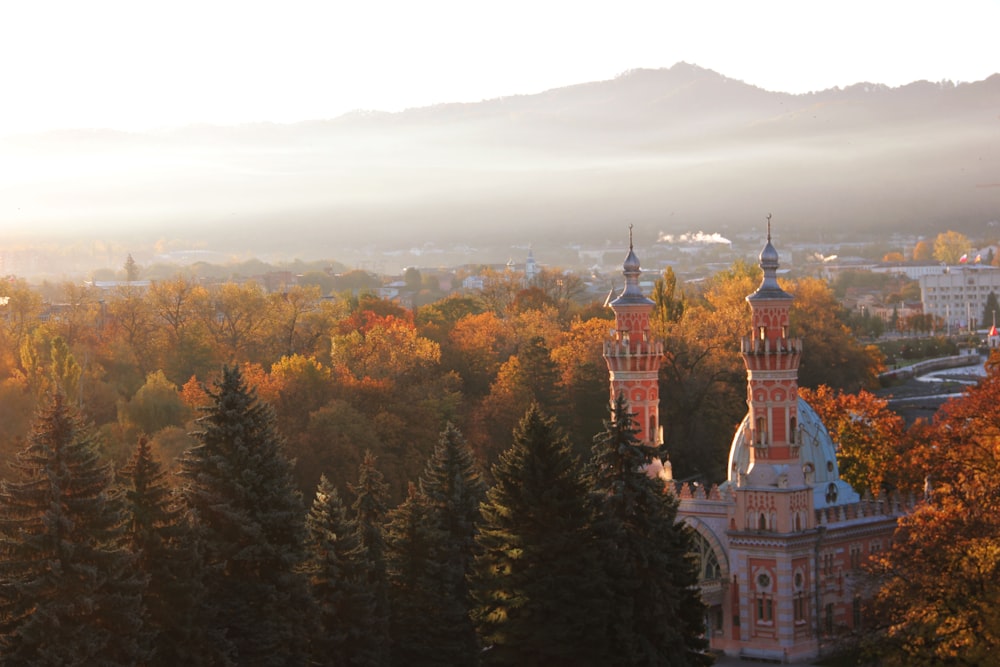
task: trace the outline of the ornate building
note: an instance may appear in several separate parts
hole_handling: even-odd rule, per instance
[[[654,340],[650,332],[650,314],[655,303],[643,294],[639,284],[640,264],[632,246],[630,231],[629,252],[624,263],[625,286],[620,295],[609,303],[615,314],[615,326],[604,346],[604,356],[610,372],[610,387],[612,400],[620,394],[625,394],[640,426],[643,443],[652,446],[659,446],[662,442],[662,431],[659,420],[659,397],[658,378],[660,363],[664,353],[663,342]]]
[[[693,527],[701,566],[702,597],[708,607],[707,625],[712,649],[731,655],[791,662],[811,659],[861,623],[862,601],[866,594],[859,569],[864,559],[889,545],[898,518],[906,509],[894,501],[862,499],[839,475],[835,444],[817,414],[798,395],[797,378],[802,342],[790,335],[789,313],[793,298],[777,283],[778,254],[771,242],[769,224],[767,242],[759,257],[764,276],[759,288],[746,298],[751,310],[751,332],[740,342],[747,373],[747,414],[734,435],[729,456],[728,481],[708,491],[670,480],[669,463],[659,473],[679,496],[678,518]],[[612,304],[617,324],[605,346],[613,396],[625,392],[650,445],[660,444],[656,379],[663,348],[649,337],[649,318],[654,304],[638,288],[639,263],[631,246],[623,268],[627,286]]]

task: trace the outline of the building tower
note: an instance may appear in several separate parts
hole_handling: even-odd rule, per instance
[[[750,432],[750,463],[745,480],[748,486],[802,485],[805,481],[799,464],[798,407],[797,375],[801,354],[801,339],[789,338],[789,313],[793,298],[779,286],[776,276],[780,257],[771,242],[770,219],[768,215],[767,243],[760,254],[760,265],[763,271],[763,279],[757,290],[746,298],[751,310],[751,334],[741,341],[741,351],[747,371],[748,424]]]
[[[640,439],[648,446],[659,447],[662,443],[662,432],[659,419],[658,373],[663,353],[663,342],[653,340],[650,330],[650,315],[655,304],[643,294],[639,284],[640,264],[632,245],[632,229],[630,225],[629,251],[623,265],[625,285],[619,296],[608,303],[615,314],[615,326],[604,346],[604,356],[610,372],[610,390],[612,402],[619,394],[625,394],[640,430]]]

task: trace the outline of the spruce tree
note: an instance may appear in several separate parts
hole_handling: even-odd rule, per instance
[[[449,665],[475,664],[478,656],[478,644],[471,616],[472,602],[468,588],[468,580],[475,551],[475,525],[479,518],[479,506],[485,495],[485,486],[471,449],[458,429],[449,422],[442,432],[438,443],[420,479],[420,489],[427,497],[443,533],[443,541],[439,549],[440,557],[445,566],[440,572],[439,588],[446,592],[451,608],[447,613],[451,620],[447,623],[447,633],[442,637],[441,651],[449,656]]]
[[[194,516],[205,572],[207,600],[218,612],[216,630],[223,630],[233,649],[233,659],[239,664],[270,665],[292,665],[305,663],[314,616],[307,581],[302,569],[305,553],[305,512],[292,476],[292,466],[283,453],[271,408],[257,400],[256,393],[248,388],[237,367],[226,367],[210,396],[212,401],[198,421],[202,429],[194,434],[200,443],[186,452],[181,460],[181,472],[187,480],[183,493]]]
[[[140,640],[143,618],[142,597],[144,578],[134,567],[135,558],[123,545],[124,520],[121,495],[113,488],[111,466],[101,460],[93,433],[57,391],[39,412],[27,446],[14,461],[19,478],[0,487],[0,663],[14,665],[134,665],[146,659]]]
[[[445,559],[446,537],[428,497],[411,484],[407,499],[388,514],[386,533],[386,562],[390,616],[391,664],[399,667],[471,664],[469,655],[454,644],[451,635],[455,625],[463,620],[465,610],[451,601],[451,591],[442,585],[447,564]]]
[[[382,474],[377,467],[377,457],[368,449],[359,467],[358,482],[350,488],[355,497],[352,507],[360,541],[368,555],[368,581],[374,596],[374,611],[369,632],[377,654],[371,665],[386,665],[389,659],[389,617],[384,533],[383,529],[387,511],[387,487]]]
[[[493,468],[494,485],[487,493],[476,538],[478,553],[474,560],[471,588],[475,602],[474,617],[484,648],[484,659],[491,665],[605,665],[604,614],[607,593],[594,538],[593,513],[577,459],[573,457],[566,439],[558,433],[554,423],[533,404],[515,430],[513,446],[502,454]]]
[[[152,650],[149,665],[211,665],[224,663],[225,642],[221,635],[213,636],[208,629],[210,625],[203,615],[204,591],[196,544],[182,499],[170,485],[165,471],[153,453],[145,437],[139,439],[131,460],[118,472],[124,487],[127,543],[137,558],[136,568],[148,578],[143,598],[146,609],[146,635]]]
[[[639,429],[623,395],[619,395],[613,404],[611,419],[605,422],[605,431],[596,437],[587,476],[598,507],[603,562],[614,592],[609,611],[607,632],[611,645],[608,665],[703,665],[711,662],[704,652],[706,648],[703,620],[704,608],[697,591],[697,570],[691,557],[690,528],[676,522],[677,500],[665,491],[662,482],[645,474],[657,450],[641,443],[637,437]]]
[[[336,489],[323,474],[317,487],[316,496],[306,520],[310,556],[306,569],[309,576],[313,596],[316,601],[321,629],[319,637],[313,644],[313,662],[317,664],[365,666],[375,664],[383,647],[374,645],[371,631],[375,609],[375,600],[369,579],[369,564],[367,552],[358,535],[357,523],[349,517]]]

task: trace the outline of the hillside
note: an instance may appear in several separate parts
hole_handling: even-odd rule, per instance
[[[651,235],[700,229],[735,234],[758,223],[769,210],[805,235],[841,231],[956,228],[984,234],[986,221],[1000,219],[1000,74],[976,83],[915,83],[895,89],[870,83],[800,95],[769,92],[682,62],[669,69],[630,71],[614,79],[470,104],[445,104],[396,113],[358,112],[330,120],[231,127],[195,126],[138,134],[103,131],[66,132],[0,139],[6,176],[0,183],[0,221],[10,237],[73,231],[83,235],[132,234],[139,238],[196,238],[212,245],[237,243],[304,255],[321,246],[328,257],[339,246],[410,245],[426,240],[454,242],[596,240],[614,236],[621,224],[634,222]]]

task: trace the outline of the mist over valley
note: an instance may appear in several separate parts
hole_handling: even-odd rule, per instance
[[[799,95],[770,92],[682,62],[669,69],[630,71],[614,79],[470,104],[444,104],[396,113],[356,112],[333,119],[281,125],[190,126],[140,133],[84,129],[0,138],[0,243],[122,244],[171,251],[198,249],[261,257],[334,258],[352,262],[372,253],[403,251],[429,244],[467,248],[484,253],[467,261],[504,261],[511,245],[596,244],[620,240],[628,223],[646,240],[699,231],[727,236],[755,227],[771,211],[787,233],[802,238],[850,234],[933,233],[948,228],[983,235],[988,222],[1000,219],[1000,74],[976,83],[918,82],[895,89],[869,83]]]

